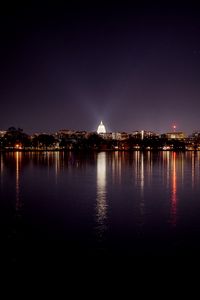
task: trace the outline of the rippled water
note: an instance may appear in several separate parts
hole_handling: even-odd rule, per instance
[[[197,253],[200,249],[200,153],[190,152],[135,152],[66,153],[62,152],[0,153],[0,228],[1,242],[5,245],[28,245],[40,247],[46,243],[65,249],[65,253],[71,253],[93,255],[177,255],[183,253]]]

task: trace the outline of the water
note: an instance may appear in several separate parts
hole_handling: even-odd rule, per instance
[[[78,256],[82,255],[93,256],[160,256],[171,256],[185,254],[198,254],[200,247],[200,153],[190,152],[137,152],[94,152],[88,153],[40,152],[24,153],[20,152],[0,154],[0,233],[1,243],[6,250],[7,259],[15,261],[29,254],[31,249],[39,257],[44,258],[49,253],[55,253],[61,257],[71,254]]]

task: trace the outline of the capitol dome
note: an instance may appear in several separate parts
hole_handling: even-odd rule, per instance
[[[102,120],[100,124],[98,127],[97,132],[98,134],[102,133],[106,133],[106,131],[105,127],[102,122]]]

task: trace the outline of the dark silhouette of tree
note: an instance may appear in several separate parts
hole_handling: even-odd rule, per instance
[[[14,127],[12,126],[8,128],[7,132],[16,132],[18,130]]]
[[[9,127],[7,131],[3,138],[3,141],[4,147],[14,148],[17,145],[23,148],[26,147],[30,146],[30,140],[29,136],[25,133],[24,134],[23,129],[19,128],[17,129],[14,127]]]
[[[45,134],[41,134],[33,138],[32,143],[33,146],[36,147],[42,148],[46,148],[46,151],[48,147],[53,146],[56,141],[54,137],[51,135]]]
[[[90,135],[87,140],[88,148],[93,149],[98,149],[103,142],[104,141],[102,137],[99,135],[95,133],[94,133]]]
[[[72,149],[74,144],[75,144],[75,140],[70,138],[62,138],[59,144],[59,148],[60,147],[63,149],[69,150],[69,149],[71,150]]]

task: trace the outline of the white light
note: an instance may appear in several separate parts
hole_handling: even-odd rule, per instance
[[[100,124],[98,127],[97,132],[98,134],[102,133],[106,133],[106,131],[105,127],[102,122],[102,120]]]
[[[144,137],[144,130],[142,130],[141,133],[141,138],[143,141]]]

